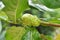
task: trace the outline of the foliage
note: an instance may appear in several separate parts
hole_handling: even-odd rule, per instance
[[[16,20],[16,18],[20,17],[22,14],[22,12],[26,10],[27,8],[28,10],[28,6],[27,1],[29,0],[2,0],[5,5],[5,8],[2,10],[5,11],[8,16],[10,21],[12,21],[12,23],[17,23]],[[25,7],[24,8],[24,6],[25,6]]]
[[[36,32],[38,31],[34,28],[31,29],[33,30],[28,30],[24,36],[23,36],[21,40],[40,40],[41,39],[40,36],[39,32]]]
[[[21,27],[17,27],[17,28],[14,26],[10,28],[7,30],[6,36],[6,40],[21,40],[22,36],[24,35],[26,31],[25,28]]]
[[[53,34],[55,31],[55,27],[51,26],[44,25],[40,25],[40,22],[43,21],[51,23],[60,24],[60,3],[59,5],[60,1],[58,0],[46,0],[48,1],[44,0],[2,0],[3,4],[4,2],[5,8],[4,9],[0,11],[0,23],[1,21],[0,26],[0,33],[4,34],[3,33],[5,29],[5,32],[7,27],[6,38],[6,40],[44,40],[46,38],[48,40],[53,40]],[[16,25],[12,26],[11,27],[10,23],[15,24],[19,24],[19,26],[14,26]],[[26,12],[26,14],[23,12],[28,10],[30,10],[30,12],[27,12],[31,14],[27,14]],[[43,36],[45,37],[41,37],[41,34],[45,35]],[[39,19],[43,18],[42,19],[42,20]],[[23,26],[20,26],[21,25]]]
[[[60,8],[60,3],[59,5],[60,1],[60,0],[46,0],[48,1],[44,0],[39,0],[40,2],[50,8]]]

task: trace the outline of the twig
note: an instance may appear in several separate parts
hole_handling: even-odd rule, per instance
[[[49,26],[60,27],[60,24],[52,23],[41,21],[41,25],[42,24]]]

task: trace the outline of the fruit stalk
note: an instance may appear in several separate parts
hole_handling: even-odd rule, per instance
[[[44,24],[42,25],[52,26],[56,27],[60,27],[60,24],[52,23],[41,21],[41,25]]]

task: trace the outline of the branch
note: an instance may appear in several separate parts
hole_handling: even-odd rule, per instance
[[[49,26],[60,27],[60,24],[52,23],[41,21],[41,25],[42,24]]]
[[[41,24],[49,26],[60,27],[60,24],[51,23],[47,22],[41,21],[40,25],[43,25]],[[20,24],[8,23],[12,26],[23,26]]]

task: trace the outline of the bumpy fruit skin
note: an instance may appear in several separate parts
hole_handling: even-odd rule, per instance
[[[40,21],[38,17],[34,15],[29,14],[25,14],[21,17],[22,19],[22,21],[23,25],[28,26],[34,26],[32,27],[39,26],[40,25]]]

